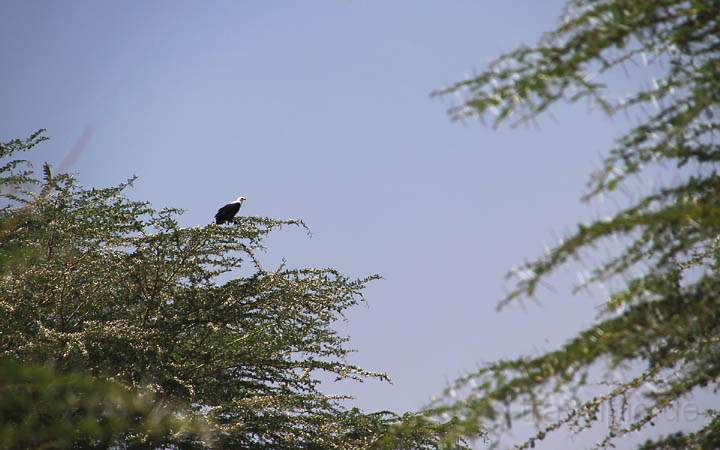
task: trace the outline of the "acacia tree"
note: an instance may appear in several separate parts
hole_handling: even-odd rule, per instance
[[[10,202],[2,211],[0,237],[0,310],[0,356],[28,363],[48,364],[60,373],[80,371],[96,378],[150,391],[159,402],[186,405],[209,424],[212,442],[187,434],[162,436],[161,442],[186,448],[211,444],[213,448],[294,449],[437,448],[446,427],[414,414],[398,415],[390,412],[366,413],[341,406],[340,398],[324,395],[319,389],[318,373],[333,374],[338,380],[388,377],[346,363],[347,339],[332,328],[346,310],[362,300],[362,288],[375,277],[351,279],[334,269],[263,267],[257,258],[267,234],[283,226],[305,226],[298,220],[276,220],[263,217],[238,217],[228,226],[209,225],[187,228],[178,224],[179,209],[154,210],[148,203],[130,200],[123,195],[133,180],[111,188],[83,188],[69,175],[53,176],[47,165],[40,180],[20,160],[12,160],[1,169],[4,196]],[[25,141],[15,140],[2,144],[2,157],[9,158],[38,144],[44,137],[39,132]],[[119,445],[135,448],[154,448],[159,439],[145,441],[123,436]],[[386,433],[399,424],[404,424],[403,433]],[[22,187],[34,184],[41,188],[38,194]]]
[[[437,95],[460,93],[465,98],[449,112],[456,119],[473,118],[490,119],[496,125],[532,121],[556,102],[586,100],[612,115],[625,111],[642,118],[619,137],[600,170],[591,175],[587,200],[618,191],[632,175],[640,175],[659,166],[677,168],[669,181],[659,188],[635,193],[630,205],[621,208],[609,219],[583,224],[544,255],[509,273],[516,286],[500,303],[500,307],[536,294],[536,289],[553,272],[583,252],[618,238],[622,248],[606,260],[597,255],[597,263],[583,286],[607,283],[615,286],[595,324],[558,349],[538,356],[499,361],[485,366],[456,381],[447,392],[467,392],[459,401],[447,395],[432,412],[456,417],[456,434],[467,435],[486,428],[496,446],[519,418],[530,418],[540,428],[536,435],[528,437],[519,448],[533,447],[550,432],[563,428],[581,432],[597,423],[603,410],[609,412],[606,434],[596,447],[610,446],[625,434],[646,429],[661,413],[700,388],[717,388],[720,367],[720,180],[717,175],[720,90],[720,2],[713,0],[569,0],[559,26],[533,46],[517,48],[494,61],[482,73],[438,91]],[[679,433],[649,442],[642,448],[720,448],[719,416],[710,410],[704,425],[697,433]],[[563,418],[552,420],[543,417],[542,410],[558,400],[558,396],[590,384],[599,372],[605,373],[619,367],[634,367],[632,379],[602,384],[574,406],[566,405]],[[601,82],[623,67],[634,81],[651,71],[656,77],[628,96],[614,94]],[[622,414],[641,395],[645,399],[638,415]]]
[[[108,448],[165,446],[181,437],[189,449],[195,443],[201,448],[204,440],[210,442],[206,424],[195,414],[181,404],[160,401],[153,393],[140,389],[129,389],[119,383],[96,379],[81,373],[59,373],[51,368],[1,358],[0,366],[0,448]],[[22,270],[31,255],[25,242],[6,238],[17,228],[25,225],[21,211],[13,212],[10,204],[5,204],[0,215],[0,239],[4,240],[0,248],[0,276],[6,279],[14,272]],[[22,160],[12,160],[0,168],[0,196],[11,200],[23,199],[22,189],[32,186],[36,182]],[[16,140],[0,144],[0,157],[7,158],[20,151],[28,150],[45,139],[40,132],[25,141]],[[3,312],[13,308],[13,302],[0,302]],[[0,337],[5,334],[6,330],[0,330]]]

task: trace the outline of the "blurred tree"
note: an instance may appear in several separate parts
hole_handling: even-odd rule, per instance
[[[182,441],[185,448],[201,447],[205,428],[202,421],[189,412],[172,408],[159,402],[151,395],[131,391],[116,383],[101,381],[79,374],[57,374],[51,368],[28,366],[7,360],[0,363],[0,448],[26,449],[31,448],[89,448],[106,449],[110,447],[154,448],[173,442]]]
[[[257,257],[269,232],[288,225],[305,227],[299,220],[282,221],[261,217],[237,217],[230,226],[207,225],[189,228],[179,226],[176,209],[153,210],[147,203],[130,200],[123,195],[132,180],[115,187],[84,189],[70,175],[54,175],[46,164],[42,180],[14,159],[0,171],[7,174],[3,194],[11,203],[1,211],[0,356],[28,363],[49,364],[60,373],[80,371],[101,380],[111,380],[132,388],[149,390],[159,401],[185,403],[212,425],[213,448],[274,449],[436,449],[448,426],[415,414],[398,415],[388,412],[368,414],[341,406],[342,397],[331,397],[319,391],[319,374],[329,374],[339,380],[387,379],[386,374],[369,372],[346,362],[346,339],[332,328],[346,309],[362,301],[362,288],[377,276],[352,280],[333,269],[262,267]],[[43,139],[41,132],[25,140],[2,144],[2,158],[32,147]],[[163,436],[169,442],[183,447],[199,445],[185,437]],[[21,188],[28,184],[39,185],[39,194]],[[465,448],[459,442],[445,448]]]
[[[493,118],[495,126],[512,120],[513,125],[530,121],[558,101],[586,99],[609,114],[624,112],[641,119],[620,137],[599,171],[592,175],[586,199],[611,194],[626,183],[627,177],[674,166],[672,180],[659,188],[634,193],[637,197],[610,218],[583,225],[543,256],[511,272],[517,284],[499,306],[534,295],[538,285],[563,264],[613,237],[623,243],[615,255],[598,263],[580,287],[605,283],[616,284],[595,324],[558,349],[539,356],[494,362],[457,380],[432,412],[456,417],[455,434],[467,435],[485,427],[497,446],[518,418],[530,418],[540,429],[519,447],[530,448],[561,426],[580,432],[605,419],[606,435],[596,446],[608,447],[626,434],[644,429],[689,394],[703,388],[717,388],[720,367],[720,179],[717,175],[720,89],[720,1],[714,0],[569,0],[560,25],[533,46],[519,48],[494,60],[483,73],[438,91],[436,95],[459,94],[465,98],[449,112],[455,118]],[[719,416],[710,410],[703,426],[697,433],[677,434],[648,443],[644,448],[720,448]],[[632,379],[610,383],[606,380],[586,391],[594,394],[566,405],[561,419],[544,417],[543,412],[561,398],[589,385],[596,374],[631,367]],[[645,86],[627,96],[613,98],[601,79],[611,80],[615,69],[624,68],[632,79],[648,76]],[[627,414],[629,406],[636,414]]]

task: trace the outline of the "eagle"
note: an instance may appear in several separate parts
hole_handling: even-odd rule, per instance
[[[217,212],[215,216],[215,223],[219,225],[232,220],[238,212],[242,204],[246,197],[239,196],[237,199],[221,207]]]

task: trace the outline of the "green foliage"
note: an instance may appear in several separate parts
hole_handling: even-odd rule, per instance
[[[639,450],[657,450],[680,449],[714,450],[720,447],[720,418],[715,411],[710,414],[712,420],[706,424],[703,428],[696,432],[686,433],[678,432],[656,441],[649,441],[639,448]]]
[[[154,448],[167,443],[169,438],[184,439],[186,448],[192,447],[192,435],[200,436],[204,432],[202,423],[187,411],[183,413],[165,407],[152,396],[127,390],[119,384],[96,380],[90,377],[78,374],[59,374],[48,367],[28,367],[8,360],[0,362],[0,448],[92,448],[105,449],[111,446],[128,446],[134,448]]]
[[[33,177],[28,161],[20,159],[9,159],[9,157],[30,150],[46,139],[43,135],[45,130],[40,129],[24,141],[17,139],[6,142],[0,142],[0,159],[3,163],[0,169],[0,199],[25,205],[28,201],[28,194],[27,187],[37,183]],[[12,207],[8,204],[0,204],[0,240],[4,237],[6,233],[15,228],[22,210],[17,211],[16,214],[9,214],[8,208]],[[16,244],[11,244],[6,242],[0,248],[0,273],[2,273],[5,265],[14,263],[21,255],[23,249]]]
[[[353,280],[331,268],[264,268],[258,260],[266,236],[284,226],[305,226],[298,220],[276,220],[263,217],[237,217],[230,225],[180,226],[177,209],[154,210],[148,203],[130,200],[123,195],[133,180],[110,188],[82,188],[70,175],[54,175],[46,164],[42,180],[33,180],[30,172],[24,172],[22,181],[40,185],[40,193],[12,196],[13,203],[2,211],[1,249],[21,249],[20,253],[5,254],[0,289],[0,356],[29,363],[50,364],[61,373],[80,371],[101,380],[111,380],[134,389],[146,389],[157,399],[189,406],[209,423],[213,448],[274,449],[435,449],[448,426],[412,414],[401,416],[388,412],[368,414],[342,407],[341,399],[319,391],[320,373],[340,380],[387,379],[386,374],[371,372],[347,363],[347,338],[338,334],[333,327],[347,309],[362,301],[362,289],[377,276]],[[164,441],[183,447],[189,445],[185,436],[163,435]],[[41,139],[36,135],[24,144],[16,140],[4,157]],[[444,448],[465,448],[455,442]]]
[[[21,160],[13,159],[6,162],[0,169],[0,186],[3,188],[0,191],[0,197],[13,200],[22,201],[26,199],[14,195],[15,191],[24,185],[36,183],[36,180],[32,176],[32,172],[29,168],[26,160]],[[40,143],[47,139],[43,134],[45,130],[41,129],[34,133],[24,141],[17,139],[6,142],[0,142],[0,159],[4,160],[19,153],[30,150]]]
[[[499,442],[517,419],[528,418],[542,430],[522,443],[521,448],[532,447],[551,432],[563,426],[582,432],[600,420],[601,411],[609,411],[606,436],[596,446],[607,447],[627,433],[644,429],[665,411],[699,388],[717,388],[720,371],[720,251],[720,179],[717,175],[720,90],[720,3],[716,0],[570,0],[560,25],[534,46],[520,48],[498,58],[483,73],[435,93],[463,93],[466,99],[449,112],[456,119],[493,116],[495,126],[511,120],[514,125],[534,119],[558,101],[586,99],[610,115],[621,112],[644,117],[617,140],[600,170],[592,175],[586,200],[613,193],[624,185],[629,176],[642,174],[657,167],[676,167],[674,179],[660,188],[640,193],[636,201],[610,218],[583,225],[541,257],[510,273],[518,282],[500,306],[535,295],[537,287],[561,266],[611,238],[626,243],[619,253],[598,263],[580,287],[622,281],[622,286],[609,297],[596,324],[559,349],[539,356],[496,362],[462,377],[447,392],[466,392],[459,401],[448,395],[432,412],[456,417],[458,436],[479,423]],[[672,436],[646,448],[716,448],[719,427],[716,417],[696,434]],[[631,95],[614,98],[601,80],[621,67],[632,77],[642,77],[648,65],[658,77]],[[632,379],[610,383],[604,378],[589,399],[575,394],[591,384],[599,369],[635,368]],[[546,418],[542,412],[563,397],[574,399],[575,406],[566,405],[562,418]],[[634,417],[622,413],[640,397],[650,402]]]

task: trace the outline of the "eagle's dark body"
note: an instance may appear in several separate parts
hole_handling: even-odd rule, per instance
[[[219,225],[232,220],[238,212],[242,204],[245,199],[243,197],[239,197],[238,199],[230,203],[225,205],[218,210],[215,216],[215,223]]]

